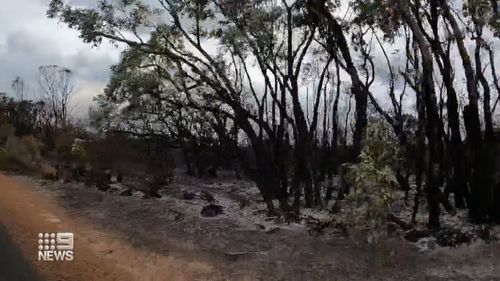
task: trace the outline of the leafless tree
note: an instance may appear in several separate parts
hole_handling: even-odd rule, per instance
[[[46,109],[53,123],[54,127],[65,126],[68,118],[68,105],[74,93],[74,81],[73,72],[67,68],[55,65],[39,66],[39,75],[40,97],[47,107]]]
[[[12,82],[11,86],[18,101],[22,101],[24,100],[28,90],[27,86],[26,86],[24,81],[21,77],[17,76]]]

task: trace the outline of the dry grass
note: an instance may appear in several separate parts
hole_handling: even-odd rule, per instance
[[[0,144],[4,144],[8,139],[9,137],[14,136],[15,132],[15,128],[10,124],[6,123],[4,123],[0,125]]]
[[[0,163],[4,165],[0,167],[4,169],[14,168],[18,168],[30,170],[34,170],[38,168],[41,162],[40,147],[40,143],[32,136],[17,137],[15,136],[9,136],[0,154]]]

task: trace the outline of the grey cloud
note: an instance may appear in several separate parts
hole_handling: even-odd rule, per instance
[[[19,0],[4,2],[0,11],[0,92],[11,92],[11,81],[17,76],[23,77],[32,92],[36,91],[38,84],[38,66],[55,64],[67,67],[74,71],[77,84],[77,88],[84,88],[90,85],[94,88],[98,85],[104,85],[109,77],[109,67],[118,60],[120,50],[112,48],[110,44],[105,43],[98,48],[94,48],[81,42],[76,31],[71,30],[57,21],[46,18],[46,11],[51,0]],[[72,4],[83,6],[97,5],[98,0],[72,0]]]
[[[0,88],[5,91],[10,86],[10,82],[17,76],[23,77],[32,87],[36,87],[38,68],[41,65],[48,65],[55,64],[67,67],[71,69],[75,72],[75,77],[79,80],[98,82],[102,83],[106,82],[109,76],[109,68],[116,60],[106,52],[100,52],[83,48],[78,49],[75,54],[69,55],[63,55],[60,51],[53,47],[55,43],[39,35],[30,33],[23,31],[8,35],[7,44],[7,52],[0,54],[0,73],[2,73],[0,80]]]
[[[110,66],[115,63],[115,59],[110,56],[106,54],[100,54],[98,55],[85,50],[80,50],[77,54],[68,58],[68,62],[67,66],[71,69],[82,79],[97,82],[105,82],[109,79]]]

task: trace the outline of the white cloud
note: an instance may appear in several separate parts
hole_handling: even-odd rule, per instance
[[[55,64],[67,67],[73,70],[75,74],[77,89],[83,89],[76,94],[75,100],[81,102],[81,106],[86,107],[91,99],[89,95],[99,94],[109,77],[109,67],[118,61],[121,50],[115,48],[110,44],[105,42],[97,48],[93,48],[89,45],[83,43],[79,37],[76,31],[69,29],[66,25],[46,17],[49,0],[19,0],[4,2],[0,11],[0,91],[10,92],[11,81],[17,76],[24,78],[28,85],[32,96],[36,96],[38,66]],[[88,5],[97,1],[80,1],[75,2]]]

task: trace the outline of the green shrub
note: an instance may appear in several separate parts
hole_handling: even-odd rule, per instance
[[[347,166],[348,177],[353,184],[353,187],[347,197],[344,207],[344,213],[346,221],[352,221],[354,225],[374,230],[382,226],[387,215],[390,211],[392,203],[398,199],[397,187],[397,183],[394,171],[396,166],[402,161],[398,143],[393,135],[389,126],[384,123],[372,123],[366,128],[364,145],[360,156],[361,160],[359,164]]]
[[[84,161],[86,156],[86,152],[85,145],[86,145],[85,140],[79,138],[75,138],[71,148],[71,154],[78,160],[82,162]]]

